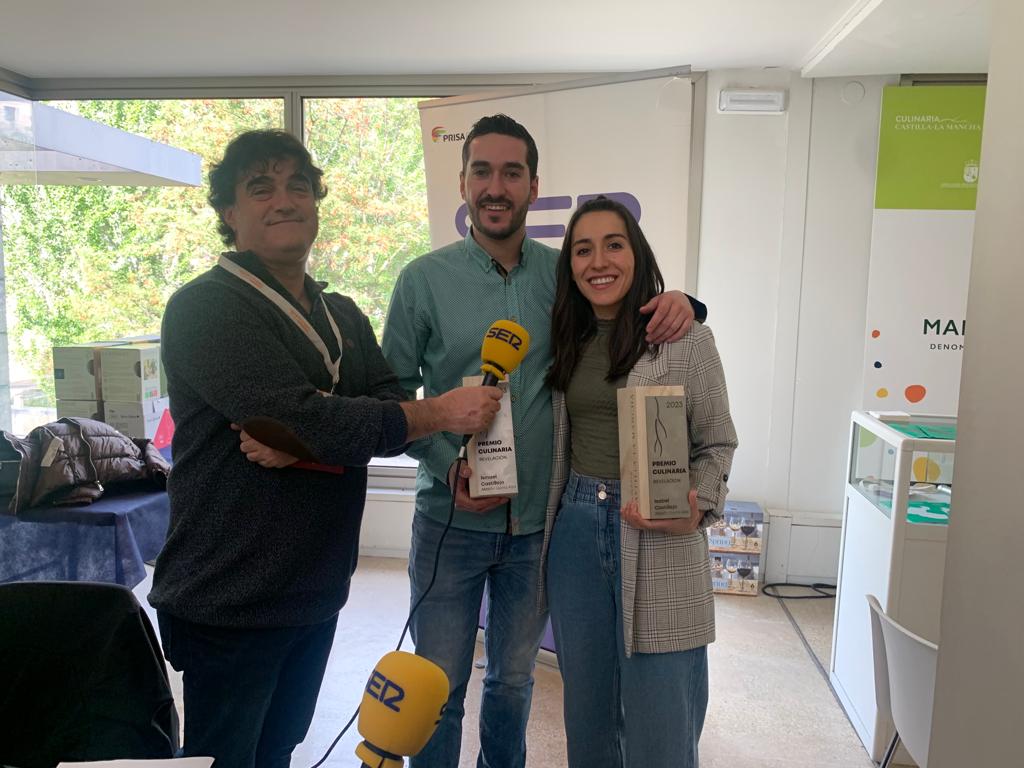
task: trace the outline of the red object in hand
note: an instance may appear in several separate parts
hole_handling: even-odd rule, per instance
[[[345,466],[329,465],[306,461],[298,461],[286,468],[305,469],[315,471],[325,472],[340,475],[345,473]]]
[[[345,470],[344,466],[323,464],[316,461],[316,458],[304,443],[285,425],[273,419],[262,417],[255,417],[244,421],[241,425],[244,431],[256,440],[271,448],[284,452],[299,459],[288,467],[337,474],[343,474]]]

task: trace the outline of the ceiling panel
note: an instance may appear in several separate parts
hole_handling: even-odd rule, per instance
[[[502,6],[437,0],[431,3],[388,0],[361,2],[330,0],[296,0],[286,3],[263,0],[178,0],[164,3],[115,0],[72,2],[65,0],[16,0],[4,9],[0,48],[0,66],[32,78],[104,77],[273,76],[377,74],[483,74],[533,72],[604,72],[690,65],[701,68],[776,66],[797,69],[810,49],[846,12],[852,0],[618,0],[526,0]]]

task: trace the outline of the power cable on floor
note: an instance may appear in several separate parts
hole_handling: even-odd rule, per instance
[[[762,588],[762,593],[770,597],[782,600],[807,599],[824,599],[836,597],[836,586],[825,583],[801,584],[785,582],[764,584]],[[776,590],[781,587],[811,590],[815,594],[781,594]]]

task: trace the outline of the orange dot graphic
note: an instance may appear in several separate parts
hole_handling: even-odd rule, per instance
[[[879,398],[886,398],[889,394],[888,389],[883,387],[884,388],[879,388],[876,392],[876,396]]]
[[[872,338],[878,338],[880,335],[880,331],[876,329],[877,330],[873,330],[871,334]]]
[[[926,389],[924,386],[915,384],[907,387],[905,391],[905,396],[908,401],[912,403],[920,402],[926,396]]]

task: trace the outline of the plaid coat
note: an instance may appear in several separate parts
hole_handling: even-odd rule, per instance
[[[623,625],[626,654],[676,652],[707,645],[715,639],[714,610],[706,529],[681,536],[637,529],[621,523],[621,566]],[[698,489],[698,508],[704,510],[704,524],[721,518],[733,454],[738,443],[730,415],[724,374],[711,330],[698,323],[682,340],[661,345],[658,355],[644,354],[628,375],[627,386],[684,385],[690,448],[690,483]],[[542,555],[541,606],[546,607],[545,579],[550,539],[570,467],[570,427],[563,392],[553,391],[554,427],[554,454]]]

